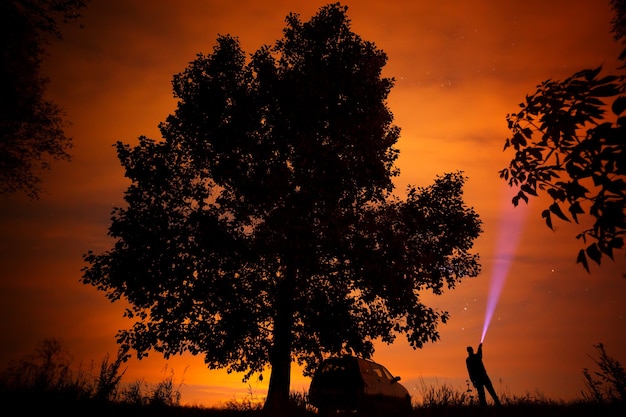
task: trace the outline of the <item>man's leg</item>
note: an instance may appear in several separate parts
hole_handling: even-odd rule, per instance
[[[484,385],[480,384],[479,383],[476,387],[478,395],[479,403],[480,406],[485,406],[486,404],[485,388]]]
[[[502,405],[501,404],[490,380],[488,380],[485,385],[485,386],[487,390],[490,394],[493,399],[495,404],[498,406]]]

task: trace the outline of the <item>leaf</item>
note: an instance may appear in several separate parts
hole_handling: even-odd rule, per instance
[[[527,144],[526,138],[519,132],[516,132],[511,139],[511,143],[517,151],[521,148],[519,147],[525,147]]]
[[[604,254],[608,256],[611,260],[614,260],[613,253],[613,249],[609,244],[608,246],[602,247],[601,250]]]
[[[576,179],[564,185],[565,190],[569,201],[576,200],[583,198],[585,198],[589,190],[585,187],[580,184]]]
[[[616,81],[620,78],[619,77],[615,75],[609,75],[597,80],[598,84],[603,84]]]
[[[570,205],[569,209],[568,209],[574,219],[577,224],[578,222],[577,215],[580,214],[584,214],[584,210],[581,208],[580,203],[577,201]]]
[[[553,200],[562,201],[564,201],[566,197],[565,192],[563,189],[559,188],[551,188],[547,190],[547,192]]]
[[[624,96],[620,96],[613,102],[612,107],[612,111],[614,114],[619,116],[625,109],[626,111],[626,97]]]
[[[585,77],[586,80],[589,81],[596,77],[602,69],[602,66],[600,66],[596,68],[592,70],[593,69],[585,69],[575,73],[573,77],[577,78],[581,77]]]
[[[586,250],[586,254],[594,261],[599,265],[600,264],[601,252],[598,247],[596,243],[592,243],[594,244],[589,245]]]
[[[563,220],[570,222],[569,218],[566,216],[564,214],[561,209],[559,205],[555,202],[549,208],[550,212],[554,213],[556,215]]]
[[[590,90],[589,94],[594,97],[611,97],[616,95],[620,92],[618,87],[614,84],[609,84],[605,85],[601,85]]]
[[[522,133],[526,138],[531,139],[532,137],[532,130],[529,128],[525,128],[521,129]]]
[[[536,191],[530,184],[527,183],[523,185],[519,188],[527,194],[534,195],[532,196],[536,196],[538,195]]]
[[[546,225],[551,229],[553,229],[552,224],[550,211],[546,209],[542,212],[541,216],[546,219]]]
[[[527,149],[527,153],[535,159],[540,161],[541,160],[543,159],[543,153],[544,148],[540,147],[534,147],[536,148],[531,148]]]
[[[576,263],[581,263],[585,269],[588,273],[590,272],[589,267],[585,253],[586,252],[582,249],[581,249],[578,254]]]
[[[620,249],[620,248],[624,247],[624,239],[622,238],[613,238],[609,243],[609,244],[611,247]]]
[[[520,191],[518,193],[518,197],[524,200],[527,205],[528,203],[528,198],[524,192]]]

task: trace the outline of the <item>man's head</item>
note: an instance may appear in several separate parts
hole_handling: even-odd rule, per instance
[[[468,346],[467,349],[467,351],[469,354],[473,354],[473,348],[470,346]]]

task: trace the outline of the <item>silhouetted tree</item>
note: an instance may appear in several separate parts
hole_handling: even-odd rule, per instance
[[[288,15],[283,37],[273,47],[263,46],[247,60],[236,38],[220,35],[211,55],[201,55],[173,79],[174,92],[179,101],[177,110],[160,126],[163,142],[141,137],[137,146],[117,143],[118,156],[132,182],[125,194],[127,207],[114,209],[109,234],[117,241],[111,250],[101,254],[87,253],[83,281],[105,292],[113,302],[123,298],[131,304],[125,315],[135,320],[133,327],[118,334],[119,343],[143,357],[151,348],[167,356],[185,351],[204,355],[207,366],[245,373],[245,378],[272,367],[266,408],[288,401],[292,360],[304,364],[307,374],[327,355],[349,353],[370,357],[375,338],[390,344],[398,334],[404,334],[413,348],[438,339],[437,323],[447,319],[447,313],[422,304],[419,292],[427,290],[439,294],[462,278],[479,274],[478,256],[468,253],[481,228],[477,214],[462,201],[463,173],[445,174],[427,188],[410,188],[404,201],[392,195],[399,131],[385,102],[394,80],[380,77],[387,55],[351,31],[345,7],[335,4],[324,7],[309,22],[303,23],[297,14]]]
[[[0,195],[21,191],[32,197],[37,197],[40,191],[41,173],[50,168],[50,160],[70,159],[71,140],[64,132],[66,125],[61,108],[44,97],[49,80],[41,73],[41,64],[45,56],[45,45],[53,38],[61,39],[60,24],[75,20],[80,17],[79,11],[86,5],[87,0],[1,0],[0,5]]]
[[[618,74],[602,75],[602,67],[585,69],[562,81],[547,80],[541,83],[535,93],[527,97],[519,112],[507,115],[508,126],[513,136],[506,139],[504,150],[511,148],[515,153],[508,167],[500,171],[500,176],[512,186],[519,186],[520,192],[511,200],[515,206],[520,200],[528,201],[528,196],[538,196],[540,192],[548,194],[553,201],[542,213],[548,227],[552,228],[552,216],[578,223],[581,215],[590,215],[594,222],[575,237],[582,240],[584,247],[579,250],[577,261],[589,272],[588,257],[599,265],[603,254],[612,258],[614,250],[623,248],[626,229],[626,152],[625,148],[626,128],[626,102],[623,66]],[[613,30],[617,40],[623,36],[623,0],[611,1],[618,15],[613,21]]]

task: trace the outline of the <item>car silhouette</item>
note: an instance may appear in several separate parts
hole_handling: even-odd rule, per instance
[[[399,383],[400,377],[394,376],[383,366],[370,360],[352,356],[330,358],[324,361],[314,373],[310,386],[308,395],[310,404],[317,408],[320,415],[333,415],[340,411],[356,411],[364,414],[386,416],[409,416],[412,410],[411,398],[406,388]]]

